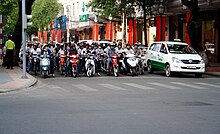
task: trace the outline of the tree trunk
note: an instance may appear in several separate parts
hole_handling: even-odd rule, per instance
[[[189,37],[190,39],[191,45],[196,51],[200,51],[202,50],[202,46],[201,41],[202,43],[201,35],[202,31],[201,30],[201,20],[199,14],[198,0],[192,0],[190,1],[186,0],[182,0],[182,4],[188,7],[190,11],[191,15],[190,19],[187,26],[187,29],[189,33]]]
[[[18,13],[19,17],[18,20],[16,24],[15,29],[12,35],[12,39],[15,43],[16,47],[15,48],[15,52],[14,65],[18,65],[19,53],[22,43],[22,33],[21,35],[22,31],[22,1],[20,0],[18,0],[19,10],[19,15]],[[26,0],[26,12],[28,15],[31,14],[31,8],[34,1],[35,0]]]

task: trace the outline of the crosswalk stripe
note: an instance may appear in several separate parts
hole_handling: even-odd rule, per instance
[[[173,84],[187,87],[191,88],[200,89],[207,89],[207,88],[199,86],[187,84],[188,83],[175,82],[170,82]]]
[[[151,89],[155,89],[153,88],[144,86],[133,83],[122,83],[125,85],[137,88],[146,90]]]
[[[173,86],[167,84],[163,84],[155,82],[151,82],[147,83],[149,84],[161,87],[172,89],[181,89],[179,87]]]
[[[114,85],[108,84],[99,84],[99,85],[109,89],[118,90],[127,90],[125,89]]]
[[[197,84],[207,86],[216,88],[220,88],[220,85],[216,85],[207,83],[203,83],[198,82],[194,84]]]
[[[81,90],[88,92],[99,91],[95,89],[85,85],[81,84],[75,84],[77,85],[72,85],[75,87]]]

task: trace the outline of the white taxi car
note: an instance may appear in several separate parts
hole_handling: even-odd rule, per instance
[[[189,45],[185,43],[164,41],[164,42],[153,42],[147,50],[147,67],[148,73],[152,73],[154,69],[155,70],[165,70],[166,74],[167,77],[171,76],[174,72],[193,73],[195,73],[195,77],[202,77],[202,75],[205,71],[205,64],[200,55],[198,55],[196,51]]]

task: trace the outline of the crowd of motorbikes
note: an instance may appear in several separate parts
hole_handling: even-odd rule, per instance
[[[112,75],[117,77],[121,74],[130,75],[135,76],[144,74],[144,72],[146,65],[146,59],[144,51],[140,46],[136,47],[139,53],[138,56],[133,49],[129,44],[128,44],[123,48],[122,44],[118,43],[111,43],[104,47],[99,44],[91,44],[91,45],[84,43],[77,43],[79,44],[70,43],[58,44],[54,45],[50,44],[46,44],[42,45],[38,43],[39,44],[28,44],[26,49],[27,53],[27,62],[26,60],[27,68],[27,72],[31,71],[36,75],[41,74],[45,78],[50,76],[54,77],[54,72],[58,72],[62,75],[66,76],[71,76],[75,78],[80,76],[84,76],[91,77],[97,74],[98,76],[102,73],[108,75]],[[129,47],[126,46],[130,46],[130,50],[127,50]],[[131,49],[132,51],[128,53]]]

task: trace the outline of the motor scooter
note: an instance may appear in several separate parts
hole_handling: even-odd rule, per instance
[[[40,64],[39,56],[37,54],[33,54],[32,59],[32,70],[34,73],[36,77],[37,75],[38,70],[39,72],[39,62]]]
[[[44,52],[42,56],[41,54],[40,67],[40,71],[44,78],[47,78],[49,76],[50,72],[50,58],[49,60],[50,56],[50,54],[49,56],[47,52]]]
[[[71,71],[71,77],[72,75],[75,79],[76,78],[78,74],[78,70],[79,58],[76,54],[73,54],[69,56],[70,60],[69,58],[71,65],[70,63]]]
[[[91,77],[91,76],[95,75],[95,65],[94,58],[94,54],[89,54],[85,60],[86,60],[85,66],[86,72],[87,77]]]
[[[139,62],[134,54],[128,54],[127,53],[126,58],[127,59],[122,60],[122,64],[124,72],[129,73],[133,75],[138,75],[137,70],[138,66],[138,62]],[[127,64],[127,67],[126,64],[123,62],[126,62],[123,60],[126,60]]]
[[[119,70],[118,59],[118,55],[117,54],[113,54],[111,57],[111,62],[110,71],[115,75],[113,76],[118,77],[119,75]]]
[[[66,66],[66,61],[65,63],[66,59],[66,55],[62,54],[60,56],[60,62],[59,60],[61,74],[62,76],[64,74]]]

